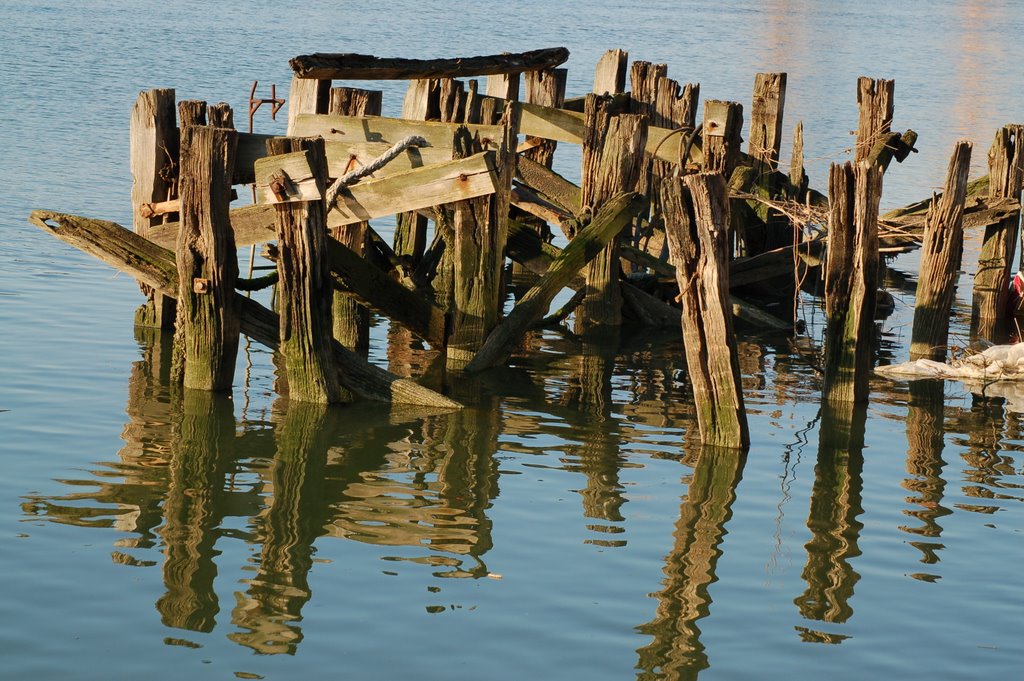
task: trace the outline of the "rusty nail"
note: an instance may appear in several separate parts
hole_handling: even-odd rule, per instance
[[[287,200],[287,193],[286,176],[281,172],[270,177],[269,180],[268,187],[278,202],[282,202]]]

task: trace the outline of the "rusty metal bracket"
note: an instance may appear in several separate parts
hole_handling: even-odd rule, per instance
[[[254,80],[250,93],[249,100],[249,111],[248,115],[249,129],[249,134],[253,133],[253,120],[255,112],[265,103],[272,105],[271,114],[272,120],[276,120],[276,115],[287,101],[282,98],[278,98],[276,94],[276,84],[271,84],[271,95],[269,99],[255,97],[258,81]]]

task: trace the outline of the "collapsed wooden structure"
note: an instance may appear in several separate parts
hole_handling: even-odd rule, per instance
[[[853,163],[832,167],[828,197],[809,188],[803,165],[803,124],[797,125],[788,175],[779,171],[786,73],[756,75],[747,149],[742,148],[743,105],[707,99],[697,124],[698,86],[669,79],[666,65],[635,61],[619,50],[608,51],[598,64],[592,93],[566,100],[566,48],[461,59],[389,59],[347,54],[315,54],[293,58],[287,138],[236,132],[230,107],[189,100],[176,103],[173,89],[141,92],[131,116],[133,231],[109,222],[35,210],[31,222],[138,279],[148,297],[136,323],[175,330],[177,374],[188,388],[230,390],[240,331],[280,352],[291,400],[332,403],[358,396],[454,408],[458,402],[366,363],[369,308],[397,322],[444,355],[449,370],[475,372],[503,363],[566,286],[577,292],[554,321],[574,313],[576,333],[591,334],[634,324],[681,326],[703,441],[743,449],[749,443],[733,335],[733,315],[760,328],[792,332],[795,318],[787,304],[764,308],[745,297],[771,288],[776,302],[792,298],[829,249],[824,277],[827,321],[824,400],[836,404],[866,401],[880,248],[904,248],[925,243],[914,351],[922,354],[944,346],[964,223],[986,225],[985,253],[975,286],[975,329],[992,337],[1005,317],[1003,308],[1020,213],[1021,126],[1003,128],[992,151],[992,181],[967,184],[970,143],[958,144],[944,196],[878,217],[883,172],[914,150],[916,132],[892,132],[894,81],[859,79],[860,122]],[[278,285],[276,313],[241,293],[262,283],[238,276],[237,248],[272,241],[277,270],[262,281]],[[410,80],[400,119],[383,117],[381,91],[332,86],[334,80]],[[582,182],[575,185],[551,168],[558,143],[582,146]],[[506,258],[535,279],[507,316],[503,313]],[[254,183],[257,204],[230,210],[234,186]],[[386,244],[368,221],[397,214],[394,243]],[[561,250],[551,243],[552,227],[568,240]]]

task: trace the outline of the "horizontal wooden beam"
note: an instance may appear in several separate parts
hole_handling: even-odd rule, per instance
[[[339,141],[351,143],[371,142],[392,145],[409,136],[420,136],[431,146],[451,150],[453,136],[460,124],[370,116],[336,116],[320,114],[301,114],[296,117],[292,131],[294,136],[323,136],[326,142]],[[494,125],[467,125],[471,133],[479,135],[484,148],[498,149],[503,136],[503,127]]]
[[[583,113],[517,101],[514,105],[520,110],[520,134],[576,144],[582,144],[585,126]],[[685,134],[673,133],[671,129],[649,126],[646,151],[665,161],[678,162],[682,144],[685,140]],[[690,148],[689,162],[701,164],[703,160],[700,144],[696,143]],[[495,100],[495,107],[499,109],[504,106],[506,100],[498,98],[488,98]]]
[[[456,78],[519,73],[553,68],[567,61],[570,53],[566,47],[542,49],[519,53],[511,53],[463,58],[429,59],[386,58],[348,53],[320,53],[296,56],[288,63],[299,78],[315,79],[366,80],[402,80],[436,78]]]
[[[342,189],[327,216],[329,228],[365,221],[374,218],[493,194],[498,186],[494,163],[494,152],[484,152],[467,158],[421,168],[383,178],[363,181]]]
[[[30,222],[55,237],[72,245],[172,297],[178,293],[178,275],[173,252],[160,247],[141,236],[115,223],[37,209],[29,218]],[[370,364],[335,341],[333,347],[340,369],[339,378],[345,387],[357,394],[370,399],[448,408],[462,408],[460,404],[436,392]],[[241,332],[274,350],[280,345],[278,315],[256,301],[236,293],[235,299],[241,311]]]

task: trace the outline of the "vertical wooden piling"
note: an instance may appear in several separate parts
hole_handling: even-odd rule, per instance
[[[369,311],[344,292],[335,291],[333,298],[333,336],[345,347],[358,352],[366,352],[369,347]],[[331,88],[328,113],[332,115],[347,116],[381,116],[383,91],[378,91],[344,87]],[[368,242],[369,222],[360,222],[334,228],[331,233],[334,238],[360,256],[364,255]]]
[[[971,337],[997,341],[1005,332],[1007,298],[1012,269],[1012,257],[1017,245],[1020,217],[1019,209],[1014,215],[986,227],[973,289]],[[1024,169],[1024,125],[1009,125],[998,130],[989,153],[989,200],[1020,199]]]
[[[428,252],[420,263],[420,271],[426,265],[430,265],[436,270],[431,282],[435,302],[446,311],[454,307],[457,274],[455,261],[456,257],[454,243],[456,239],[452,224],[453,218],[450,207],[438,206],[433,208],[435,216],[435,230],[434,239]],[[438,81],[438,116],[441,121],[450,123],[464,122],[466,111],[466,95],[462,82],[449,78],[443,78]],[[487,122],[493,124],[494,100],[486,100],[490,103]],[[505,91],[501,90],[497,96],[505,97]]]
[[[498,224],[491,219],[492,197],[486,196],[449,205],[445,209],[451,219],[452,239],[450,246],[454,288],[451,309],[451,328],[446,349],[446,364],[450,369],[460,370],[468,364],[482,345],[490,331],[498,324],[500,311],[497,304],[497,291],[502,274],[495,264],[500,255],[495,253]],[[453,158],[466,158],[482,150],[482,144],[464,127],[459,127],[453,141]]]
[[[393,244],[395,253],[407,259],[409,267],[415,267],[422,258],[426,247],[427,225],[427,218],[415,212],[397,214]],[[439,114],[439,97],[440,89],[438,81],[434,79],[418,79],[410,81],[403,104],[402,118],[409,120],[435,120]]]
[[[235,128],[232,106],[225,102],[220,103],[209,105],[207,111],[209,120],[209,124],[213,127],[224,128]]]
[[[704,112],[703,135],[704,172],[721,172],[727,179],[738,164],[741,153],[741,135],[743,120],[743,108],[740,103],[715,100],[705,101]]]
[[[613,49],[606,52],[599,60],[596,67],[593,89],[594,93],[599,95],[620,93],[624,92],[627,72],[628,52],[618,49]]]
[[[154,89],[140,93],[132,109],[130,124],[130,170],[132,178],[131,200],[133,212],[133,230],[148,239],[151,230],[176,216],[172,215],[148,215],[142,207],[148,204],[161,202],[173,199],[178,160],[178,137],[175,108],[175,91],[171,89]],[[175,312],[175,300],[143,286],[148,299],[136,312],[135,325],[155,327],[169,330],[174,328]]]
[[[808,187],[808,179],[805,172],[804,163],[804,153],[803,122],[799,121],[794,130],[794,134],[789,173],[790,184],[792,185],[794,194],[791,198],[797,201],[803,201]]]
[[[755,169],[760,177],[777,170],[781,146],[783,118],[787,77],[787,73],[756,73],[751,112],[751,124],[748,151],[755,163]]]
[[[853,162],[858,163],[868,159],[875,144],[882,136],[890,132],[894,111],[894,80],[876,79],[861,76],[858,80],[857,100],[859,108],[858,130]]]
[[[232,387],[239,339],[240,315],[236,302],[235,285],[238,274],[237,253],[229,216],[229,208],[238,137],[233,129],[191,126],[181,129],[181,173],[179,182],[181,215],[176,254],[179,283],[176,346],[182,348],[177,357],[184,362],[183,377],[185,388],[228,392]]]
[[[548,70],[527,72],[524,75],[524,101],[549,107],[560,108],[564,105],[567,77],[567,68],[557,68]],[[556,141],[531,137],[527,137],[526,141],[536,146],[524,152],[525,156],[549,168],[552,166],[553,157],[556,147]]]
[[[327,112],[330,94],[331,80],[313,79],[306,79],[293,75],[290,87],[288,101],[288,123],[287,128],[289,136],[294,129],[297,117],[301,114],[322,114]]]
[[[638,182],[643,164],[648,125],[643,116],[632,114],[612,116],[607,112],[607,103],[600,95],[588,94],[585,103],[585,131],[583,143],[582,205],[595,214],[606,201],[618,193],[632,191]],[[576,313],[576,329],[580,334],[598,327],[616,327],[622,324],[622,296],[619,284],[620,269],[619,242],[617,237],[595,258],[588,264],[586,270],[586,294]]]
[[[874,350],[874,318],[879,262],[877,225],[878,207],[882,189],[882,169],[863,162],[855,167],[847,163],[832,166],[830,173],[829,247],[825,275],[826,332],[823,400],[830,404],[845,402],[862,403],[868,400],[868,381]]]
[[[692,386],[701,438],[705,444],[742,449],[749,447],[749,434],[745,412],[738,358],[733,330],[728,277],[728,235],[729,213],[726,183],[722,174],[717,172],[691,175],[666,181],[663,188],[666,233],[671,261],[675,267],[682,304],[682,327],[688,372]]]
[[[962,222],[972,147],[971,141],[961,140],[956,143],[949,165],[942,198],[933,199],[926,218],[921,255],[920,271],[918,279],[910,354],[912,360],[924,358],[940,361],[945,360],[951,310],[963,247],[963,231]]]
[[[280,352],[284,359],[290,399],[302,402],[335,403],[346,397],[340,387],[333,346],[331,311],[333,290],[326,248],[327,233],[325,205],[323,199],[304,202],[275,204],[275,222],[279,251],[278,255],[280,331]],[[268,155],[276,155],[304,151],[321,195],[326,190],[327,169],[323,138],[274,138],[267,141]]]

